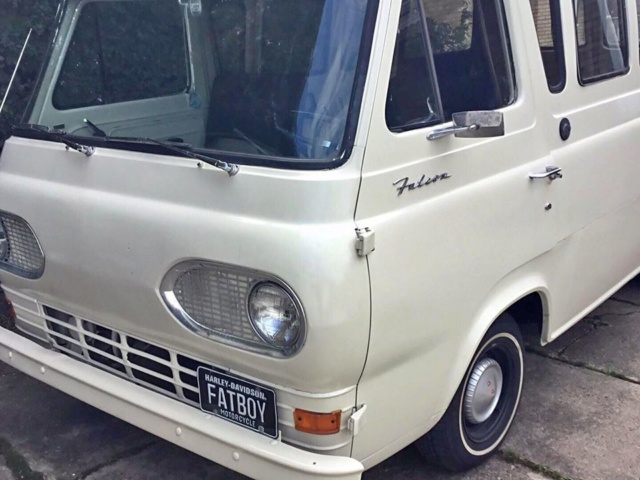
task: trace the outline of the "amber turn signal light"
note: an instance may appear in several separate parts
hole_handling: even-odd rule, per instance
[[[329,435],[339,433],[341,421],[341,411],[337,411],[330,413],[319,413],[296,409],[294,412],[294,420],[296,430],[311,434],[322,435]]]

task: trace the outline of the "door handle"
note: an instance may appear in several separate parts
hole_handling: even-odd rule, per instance
[[[544,172],[532,173],[529,174],[529,178],[532,180],[537,179],[548,179],[552,181],[558,178],[563,178],[562,169],[558,167],[552,166],[547,166]]]

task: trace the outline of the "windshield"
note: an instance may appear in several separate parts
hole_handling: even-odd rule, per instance
[[[345,152],[349,115],[355,96],[368,0],[115,0],[68,4],[68,14],[61,32],[71,40],[59,43],[28,121],[88,139],[102,137],[141,137],[187,143],[196,148],[231,154],[236,157],[264,157],[303,161],[337,159]]]

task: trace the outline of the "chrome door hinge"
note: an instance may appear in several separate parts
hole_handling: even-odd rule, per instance
[[[366,405],[362,405],[354,410],[351,416],[348,421],[348,428],[351,433],[355,436],[359,434],[364,425],[364,421],[363,419],[365,412],[366,414],[367,407]]]
[[[358,255],[364,257],[372,253],[375,249],[375,232],[368,227],[363,229],[356,229],[357,240],[356,245],[356,250]]]

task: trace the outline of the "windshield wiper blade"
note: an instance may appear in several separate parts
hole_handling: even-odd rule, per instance
[[[67,132],[50,128],[44,125],[32,124],[19,124],[14,126],[14,130],[21,130],[34,131],[44,135],[48,139],[63,143],[68,149],[72,149],[81,153],[88,157],[92,156],[95,152],[95,148],[93,147],[80,144],[67,138]]]
[[[230,177],[236,175],[239,171],[239,166],[236,164],[229,163],[216,158],[195,152],[192,146],[187,144],[176,144],[171,142],[147,138],[121,137],[113,137],[109,136],[103,131],[86,119],[85,122],[94,132],[98,134],[101,141],[112,142],[150,143],[161,146],[166,149],[187,157],[206,163],[227,173]],[[80,144],[67,138],[67,132],[51,128],[44,125],[32,124],[19,124],[13,127],[15,131],[29,131],[41,134],[48,139],[54,140],[64,144],[69,148],[73,149],[87,156],[92,156],[95,152],[95,148],[93,147]],[[98,130],[105,135],[99,134]]]
[[[236,175],[239,171],[239,166],[236,164],[229,163],[213,157],[194,152],[192,146],[187,144],[177,144],[166,141],[158,140],[150,138],[139,138],[135,141],[157,144],[169,150],[183,155],[193,159],[199,160],[206,163],[227,173],[231,177]]]

